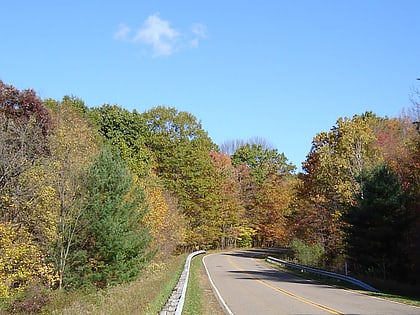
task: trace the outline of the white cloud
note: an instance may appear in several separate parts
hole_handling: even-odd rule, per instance
[[[176,30],[171,27],[169,22],[161,19],[156,14],[148,17],[144,23],[143,27],[139,30],[136,35],[133,39],[136,42],[141,42],[147,45],[152,45],[154,54],[156,56],[165,55],[169,55],[173,53],[177,40],[180,34]]]
[[[144,22],[141,28],[137,30],[133,30],[125,24],[120,24],[118,31],[114,34],[113,38],[117,40],[129,41],[133,43],[139,43],[151,47],[153,52],[154,57],[171,55],[175,52],[187,47],[194,48],[198,48],[199,44],[199,40],[207,38],[207,30],[205,25],[197,23],[192,25],[189,34],[181,33],[172,27],[169,21],[161,19],[158,14],[152,14]]]
[[[123,23],[122,22],[119,26],[119,30],[115,33],[114,34],[113,38],[119,40],[128,40],[128,35],[131,31],[131,28],[126,25]]]

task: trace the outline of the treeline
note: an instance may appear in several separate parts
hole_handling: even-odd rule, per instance
[[[314,253],[312,264],[334,267],[343,266],[346,260],[354,272],[370,274],[378,277],[417,281],[420,274],[420,214],[419,210],[420,168],[420,136],[410,117],[396,118],[381,118],[371,113],[340,119],[330,131],[316,134],[301,173],[280,153],[259,139],[252,141],[230,141],[218,147],[193,115],[172,108],[159,106],[141,113],[112,104],[90,109],[78,98],[65,96],[61,101],[39,98],[33,90],[21,91],[0,81],[0,298],[10,298],[34,283],[51,288],[78,288],[86,285],[101,288],[135,279],[152,259],[163,259],[180,251],[216,248],[289,246]]]

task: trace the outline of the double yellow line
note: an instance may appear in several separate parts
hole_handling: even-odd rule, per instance
[[[272,285],[267,282],[260,279],[249,273],[247,273],[250,277],[254,278],[255,280],[263,285],[283,294],[295,299],[304,303],[318,308],[328,312],[332,314],[339,315],[344,315],[344,314],[336,310],[326,306],[307,299],[292,293],[288,291]],[[232,257],[227,257],[228,262],[233,266],[239,270],[243,271],[246,273],[246,270],[245,270],[236,264],[231,258]]]

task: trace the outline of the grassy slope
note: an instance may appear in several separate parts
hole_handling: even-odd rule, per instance
[[[209,281],[204,267],[202,261],[203,256],[201,255],[193,258],[191,264],[190,275],[187,290],[186,298],[183,311],[183,315],[222,315],[224,314],[215,296],[214,295]]]
[[[72,292],[55,292],[52,296],[52,300],[43,314],[99,314],[103,315],[110,314],[138,314],[142,315],[157,314],[166,302],[177,282],[184,266],[185,260],[187,255],[181,255],[174,258],[165,264],[152,263],[138,280],[101,291],[93,292],[84,292],[80,291]]]

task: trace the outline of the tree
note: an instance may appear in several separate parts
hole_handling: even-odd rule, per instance
[[[57,204],[53,209],[56,223],[55,236],[53,242],[53,250],[51,254],[55,263],[59,278],[59,288],[63,288],[63,282],[67,268],[67,263],[71,247],[76,234],[80,230],[79,221],[83,209],[84,195],[84,171],[98,153],[99,149],[99,140],[92,125],[87,118],[87,111],[82,100],[72,97],[64,97],[62,101],[47,100],[46,104],[51,110],[55,123],[55,127],[50,138],[51,156],[47,170],[50,178],[46,181],[50,188],[54,190]]]
[[[116,105],[104,105],[90,110],[90,115],[92,119],[97,125],[100,133],[110,144],[118,149],[122,157],[128,164],[131,170],[140,177],[145,177],[154,165],[153,157],[145,145],[145,139],[147,136],[147,129],[144,117],[136,111],[131,112]]]
[[[152,256],[153,252],[147,251],[151,239],[148,229],[143,225],[142,220],[147,211],[143,190],[134,178],[118,153],[113,153],[109,147],[105,147],[89,169],[87,173],[87,184],[86,188],[87,194],[85,208],[82,212],[80,218],[83,228],[77,235],[72,249],[70,266],[71,270],[68,280],[70,285],[87,281],[99,287],[127,282],[135,278]]]
[[[4,222],[20,222],[26,218],[26,213],[22,217],[20,210],[23,204],[32,198],[35,187],[29,185],[25,185],[21,181],[20,175],[34,166],[35,162],[44,157],[48,156],[49,152],[47,136],[52,124],[52,121],[48,111],[33,90],[27,90],[21,91],[10,85],[5,84],[0,80],[0,206],[2,209],[0,216],[0,220]]]
[[[45,250],[49,244],[54,226],[53,221],[49,215],[48,209],[44,208],[53,194],[43,183],[44,174],[43,169],[44,161],[50,156],[48,137],[52,124],[51,116],[41,100],[33,90],[20,91],[11,85],[7,85],[0,81],[0,230],[0,277],[4,285],[0,285],[1,295],[8,295],[20,290],[38,277],[45,283],[48,277],[53,278],[54,270],[45,261]]]
[[[245,227],[245,221],[243,218],[245,211],[240,198],[240,186],[237,179],[238,175],[236,170],[231,163],[231,159],[228,155],[214,151],[211,154],[212,162],[216,170],[215,183],[215,187],[217,190],[217,213],[218,211],[217,222],[218,228],[220,232],[220,248],[232,247],[236,247],[238,239],[240,236],[241,227]]]
[[[7,130],[9,126],[8,123],[13,122],[20,124],[27,124],[29,123],[40,128],[43,136],[46,136],[52,124],[51,118],[41,99],[36,94],[34,90],[28,89],[20,91],[13,86],[5,84],[0,79],[0,112],[4,120],[3,129]],[[39,147],[38,152],[42,151],[43,147]]]
[[[342,259],[344,245],[342,227],[342,216],[350,205],[354,205],[361,194],[362,177],[358,176],[365,170],[377,164],[381,158],[374,145],[376,138],[372,128],[381,120],[373,114],[369,112],[362,115],[355,115],[352,119],[346,118],[340,118],[330,132],[321,132],[314,137],[311,150],[303,164],[303,172],[300,176],[301,184],[299,188],[299,207],[294,214],[295,218],[295,229],[302,234],[302,228],[311,232],[303,234],[310,238],[304,240],[321,245],[325,250],[325,258],[328,264],[334,264],[334,261]]]
[[[290,210],[293,199],[293,190],[294,182],[293,178],[286,178],[276,174],[271,174],[261,185],[256,192],[256,202],[252,214],[252,222],[256,230],[255,241],[255,246],[286,246],[290,238],[288,224],[288,218],[290,215]]]
[[[186,227],[185,218],[179,206],[179,202],[175,195],[164,188],[160,179],[151,172],[144,182],[144,188],[149,210],[143,219],[144,224],[150,228],[150,232],[153,237],[150,247],[159,249],[157,255],[159,258],[166,259],[171,256],[179,245],[184,245],[186,234]]]
[[[296,168],[295,166],[287,162],[287,157],[282,153],[278,153],[277,149],[265,149],[262,145],[256,144],[247,144],[238,148],[232,156],[232,162],[234,166],[244,165],[251,170],[252,173],[258,184],[260,184],[270,175],[275,173],[281,175],[290,175]]]
[[[238,148],[248,145],[258,145],[265,149],[271,150],[275,148],[265,139],[259,137],[255,137],[247,140],[238,139],[234,140],[228,140],[221,144],[220,147],[220,152],[221,152],[228,155],[233,155]]]
[[[193,115],[186,112],[179,112],[175,109],[159,106],[143,113],[147,129],[145,144],[154,154],[156,162],[155,170],[157,175],[162,178],[165,188],[176,194],[188,224],[187,245],[192,246],[210,245],[219,238],[218,229],[214,224],[217,218],[216,196],[214,182],[215,170],[211,162],[210,154],[216,147]]]
[[[19,227],[8,222],[9,223],[0,223],[0,299],[8,298],[19,292],[22,292],[24,288],[33,282],[38,281],[50,287],[54,284],[56,280],[53,266],[46,262],[45,254],[33,240],[31,235],[25,227]]]
[[[388,167],[380,165],[363,174],[363,198],[359,197],[358,204],[350,208],[344,219],[348,223],[347,232],[347,253],[353,263],[359,272],[367,271],[374,275],[381,275],[384,279],[393,274],[395,277],[403,265],[402,245],[405,239],[404,234],[407,229],[409,221],[409,217],[403,203],[404,195],[400,182]]]
[[[286,217],[288,214],[288,209],[291,199],[291,186],[289,181],[293,178],[292,174],[295,169],[294,165],[287,163],[287,159],[283,153],[279,154],[276,149],[268,149],[256,144],[246,144],[236,150],[232,157],[232,163],[236,166],[239,173],[239,180],[241,187],[241,198],[246,211],[246,218],[250,227],[255,231],[253,237],[255,246],[270,246],[284,244],[288,238],[286,228]]]
[[[176,247],[185,241],[185,219],[179,208],[179,203],[177,197],[163,186],[162,179],[157,176],[155,172],[156,165],[155,158],[150,149],[146,147],[147,128],[145,118],[135,111],[130,112],[118,106],[105,105],[92,110],[91,115],[98,126],[99,131],[110,144],[120,152],[121,156],[127,163],[130,169],[137,177],[139,181],[144,188],[147,201],[149,205],[149,210],[144,219],[144,223],[150,227],[152,235],[154,239],[151,246],[160,248],[159,255],[164,257],[173,253]]]
[[[397,177],[401,183],[405,196],[405,204],[406,210],[410,217],[410,223],[407,229],[406,238],[402,247],[406,260],[401,265],[408,270],[407,273],[413,275],[409,278],[413,283],[420,280],[420,260],[420,193],[420,135],[418,129],[418,124],[412,123],[418,121],[417,110],[417,105],[413,104],[415,107],[411,116],[403,115],[401,117],[383,120],[382,123],[375,128],[375,132],[377,136],[377,140],[376,144],[383,156],[383,162]]]

